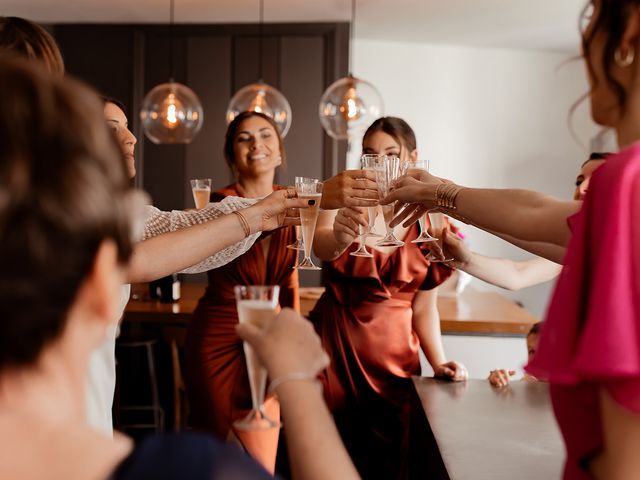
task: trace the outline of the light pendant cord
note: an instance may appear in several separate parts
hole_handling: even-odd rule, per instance
[[[174,41],[174,0],[170,0],[170,26],[169,30],[170,36],[169,41],[170,39],[169,50],[169,62],[170,78],[170,82],[174,82],[174,54],[173,50],[174,44],[173,39]]]
[[[355,30],[356,8],[356,0],[351,0],[351,17],[350,30],[349,53],[349,57],[348,61],[349,65],[349,77],[353,76],[352,75],[352,70],[353,62],[352,64],[353,50],[353,46],[355,35]]]
[[[259,21],[259,83],[263,83],[263,33],[264,11],[264,0],[260,0]]]

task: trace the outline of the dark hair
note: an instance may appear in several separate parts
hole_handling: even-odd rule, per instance
[[[368,136],[379,131],[383,132],[389,135],[400,145],[401,149],[406,148],[410,153],[417,148],[417,144],[415,134],[412,128],[403,119],[396,117],[381,117],[373,122],[368,128],[365,133],[362,141],[363,143]]]
[[[118,248],[118,261],[125,263],[131,254],[131,193],[124,158],[104,120],[101,101],[89,88],[72,79],[56,76],[24,59],[7,57],[0,64],[0,91],[9,92],[0,104],[0,250],[0,369],[30,365],[37,359],[43,348],[58,337],[64,328],[68,312],[84,279],[92,270],[96,252],[104,240],[112,239]]]
[[[527,334],[527,337],[533,334],[539,334],[544,324],[544,321],[539,321],[532,325],[530,329]]]
[[[237,115],[228,125],[225,135],[225,140],[223,150],[225,160],[230,169],[234,171],[235,169],[234,143],[240,124],[247,119],[256,116],[261,118],[268,122],[273,127],[278,139],[281,158],[282,162],[282,166],[286,166],[286,157],[283,140],[278,126],[272,118],[262,113],[253,111],[244,111]]]
[[[101,98],[104,104],[110,103],[116,106],[128,117],[126,108],[123,103],[119,100],[115,98],[103,95],[101,95]]]
[[[591,43],[596,34],[601,31],[606,32],[607,37],[601,61],[606,82],[613,89],[618,101],[619,107],[624,108],[626,101],[626,95],[623,87],[613,76],[611,69],[615,62],[615,53],[622,39],[627,23],[629,10],[634,6],[640,5],[640,0],[601,0],[599,10],[588,35],[582,34],[582,45],[583,53],[587,67],[594,82],[596,78],[593,66],[590,61],[589,54]],[[585,6],[581,16],[581,20],[594,2],[590,0]]]
[[[589,157],[581,166],[582,167],[588,163],[589,162],[595,160],[604,160],[611,155],[613,155],[609,152],[592,152]]]
[[[50,34],[41,26],[35,23],[25,19],[17,17],[0,17],[0,51],[9,51],[32,60],[36,60],[44,63],[49,71],[56,74],[63,75],[65,70],[62,55],[56,42]]]

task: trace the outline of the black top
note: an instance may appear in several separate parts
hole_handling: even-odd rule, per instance
[[[223,443],[205,435],[192,433],[181,434],[166,434],[150,436],[137,445],[134,450],[118,467],[109,480],[140,480],[144,479],[165,480],[181,479],[212,480],[222,479],[226,480],[257,479],[273,480],[272,476],[237,446]]]

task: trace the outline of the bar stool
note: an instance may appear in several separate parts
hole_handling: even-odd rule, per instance
[[[141,363],[146,363],[148,378],[150,403],[132,404],[120,404],[121,419],[120,428],[124,431],[135,429],[152,429],[156,432],[160,432],[164,430],[164,411],[160,404],[159,397],[154,352],[154,345],[157,340],[138,340],[132,341],[125,340],[117,342],[116,350],[125,355],[125,350],[129,351],[127,355],[133,359],[137,352],[137,356],[143,355]],[[147,416],[141,415],[131,415],[131,419],[121,421],[125,417],[124,412],[138,412],[142,414],[145,412],[152,414]],[[120,375],[124,378],[127,374],[121,370]],[[125,392],[121,391],[121,398]],[[139,385],[138,380],[134,384]],[[148,419],[151,421],[143,421]]]

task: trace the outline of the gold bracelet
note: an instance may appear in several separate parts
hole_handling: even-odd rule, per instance
[[[436,187],[434,197],[435,195],[435,205],[437,206],[441,206],[440,195],[439,191],[442,186],[446,184],[442,183],[439,183]]]
[[[251,229],[249,224],[246,218],[241,212],[236,210],[232,212],[233,214],[237,216],[240,222],[242,228],[246,237],[250,236],[251,234]]]
[[[321,385],[316,375],[312,375],[308,373],[304,372],[292,372],[277,378],[270,382],[268,389],[268,393],[273,393],[277,387],[287,382],[292,381],[312,381],[321,387]]]

